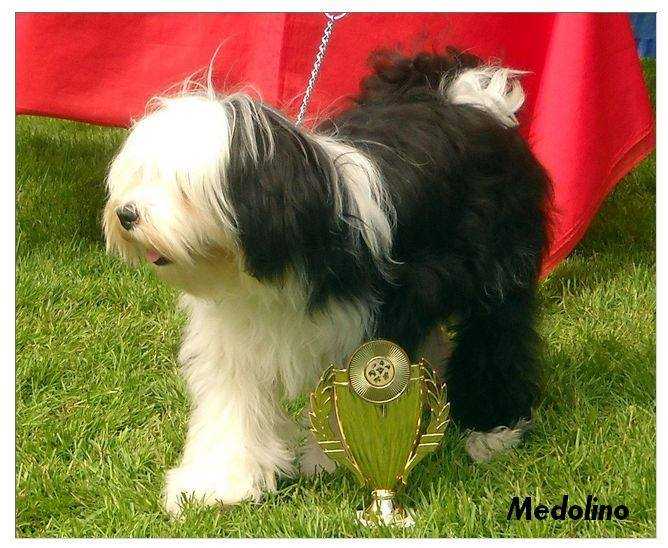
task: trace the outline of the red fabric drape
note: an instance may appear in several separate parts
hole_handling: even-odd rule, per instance
[[[368,69],[366,61],[372,49],[397,47],[405,51],[438,50],[449,44],[509,66],[530,71],[523,79],[528,98],[520,118],[524,135],[552,177],[554,186],[553,234],[551,247],[543,265],[546,274],[577,244],[606,195],[625,174],[654,147],[654,123],[628,19],[624,14],[390,14],[352,13],[337,23],[311,105],[311,113],[332,112],[344,107]],[[18,14],[16,24],[16,63],[17,113],[63,117],[105,125],[124,126],[144,112],[146,101],[209,65],[216,48],[222,44],[215,61],[216,84],[225,89],[241,84],[251,84],[267,102],[296,113],[325,21],[322,14]]]

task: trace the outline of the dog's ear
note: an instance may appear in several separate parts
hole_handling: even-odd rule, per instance
[[[260,280],[280,278],[289,267],[295,270],[323,261],[344,235],[342,226],[335,214],[335,173],[331,173],[331,163],[322,148],[315,141],[270,110],[267,116],[271,125],[271,153],[262,154],[256,162],[241,162],[229,178],[230,192],[234,205],[240,242],[244,250],[246,271]]]
[[[352,160],[339,150],[333,152],[322,139],[303,131],[279,115],[270,110],[267,116],[271,129],[272,151],[254,163],[238,162],[234,173],[229,179],[230,193],[234,203],[239,238],[244,255],[245,268],[249,274],[262,281],[280,282],[288,271],[297,276],[301,284],[307,286],[310,305],[316,306],[332,296],[359,297],[373,293],[373,289],[382,273],[367,237],[374,229],[369,221],[377,212],[378,207],[371,212],[354,200],[363,193],[349,183]]]

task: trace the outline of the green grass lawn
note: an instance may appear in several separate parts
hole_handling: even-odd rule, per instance
[[[184,386],[177,373],[176,356],[183,319],[175,311],[175,292],[159,283],[145,267],[133,271],[105,254],[99,223],[106,167],[123,137],[123,131],[22,116],[17,121],[16,246],[16,535],[21,537],[194,536],[268,537],[285,536],[352,537],[356,536],[645,537],[655,535],[655,161],[654,154],[626,178],[610,196],[578,249],[541,285],[543,312],[540,330],[545,341],[546,393],[535,414],[535,429],[525,444],[487,464],[473,464],[465,454],[462,435],[451,427],[440,452],[417,467],[405,499],[417,512],[416,528],[406,531],[368,531],[355,523],[353,510],[361,504],[364,493],[343,471],[317,478],[286,480],[260,504],[244,503],[228,510],[189,508],[181,520],[170,520],[159,507],[165,470],[175,464],[184,440],[187,407]],[[531,495],[540,502],[557,504],[565,493],[580,502],[591,492],[603,503],[626,505],[631,511],[627,521],[506,521],[506,515],[511,497]],[[644,64],[649,86],[654,89],[654,62]],[[290,404],[295,413],[303,401]]]

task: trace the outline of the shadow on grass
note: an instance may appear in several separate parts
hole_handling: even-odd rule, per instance
[[[655,262],[656,231],[655,226],[656,207],[655,166],[656,161],[654,152],[638,166],[634,172],[621,181],[595,217],[585,237],[568,259],[561,263],[555,270],[542,284],[542,296],[550,302],[561,300],[564,286],[578,291],[590,290],[614,278],[634,265],[654,266]]]
[[[17,127],[28,126],[31,130],[20,133],[16,143],[17,154],[16,217],[18,254],[65,240],[81,240],[102,244],[102,237],[100,221],[106,193],[104,183],[109,165],[118,147],[122,134],[119,130],[95,128],[86,125],[62,121],[20,117],[17,121]]]

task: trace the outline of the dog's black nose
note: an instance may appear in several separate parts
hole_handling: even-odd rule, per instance
[[[117,209],[116,212],[120,222],[124,229],[130,230],[135,222],[139,219],[139,215],[136,206],[131,203]]]

